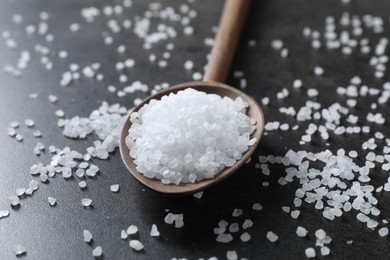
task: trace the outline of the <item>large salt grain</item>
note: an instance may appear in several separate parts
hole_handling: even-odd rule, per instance
[[[305,237],[307,235],[308,231],[304,228],[300,226],[298,226],[296,232],[297,236],[301,237]]]
[[[140,251],[143,250],[144,246],[143,245],[140,241],[136,240],[130,240],[129,244],[132,249],[136,251]]]
[[[82,201],[82,205],[85,207],[90,207],[92,203],[92,200],[88,198],[83,198]]]
[[[138,227],[134,225],[130,225],[127,230],[127,234],[130,235],[135,235],[138,231]]]
[[[156,225],[154,224],[153,223],[150,234],[152,237],[156,237],[160,236],[160,232],[158,230]]]
[[[0,210],[0,219],[3,218],[4,218],[8,217],[10,213],[8,212],[10,211],[4,210]]]
[[[87,230],[83,230],[83,236],[84,240],[86,243],[90,243],[92,240],[92,234],[91,232]]]
[[[270,231],[268,233],[267,231],[266,238],[271,242],[276,242],[278,239],[278,237],[274,232]]]
[[[310,248],[312,247],[308,248],[305,250],[305,254],[307,258],[314,258],[316,256],[316,252],[315,252],[314,248]]]
[[[93,257],[98,258],[102,256],[103,252],[103,250],[101,246],[98,246],[94,249],[93,249],[92,253]]]
[[[131,113],[130,120],[132,125],[126,138],[126,143],[130,150],[130,154],[137,166],[137,170],[146,177],[159,179],[165,184],[193,183],[200,180],[212,178],[224,168],[233,166],[239,160],[250,145],[254,144],[256,140],[250,138],[251,133],[255,130],[255,121],[247,116],[245,112],[248,105],[240,98],[233,100],[227,97],[222,98],[214,94],[207,94],[190,88],[177,93],[162,97],[160,101],[152,100],[137,112]]]
[[[20,256],[26,254],[27,251],[25,247],[19,244],[16,244],[14,247],[14,252],[16,256]]]

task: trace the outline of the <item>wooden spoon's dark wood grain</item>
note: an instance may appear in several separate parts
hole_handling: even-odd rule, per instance
[[[220,182],[238,170],[249,158],[253,153],[258,145],[264,129],[264,118],[262,110],[255,100],[241,91],[221,83],[211,82],[191,82],[178,85],[162,91],[146,99],[133,110],[135,112],[139,110],[143,105],[148,104],[150,100],[155,99],[159,100],[163,96],[183,90],[187,88],[191,88],[211,94],[215,94],[229,97],[233,99],[240,97],[250,105],[246,112],[248,116],[257,120],[256,129],[251,137],[257,139],[256,143],[247,150],[236,164],[231,167],[227,167],[219,173],[212,179],[205,180],[195,183],[182,184],[178,185],[172,184],[163,184],[159,179],[150,179],[145,177],[140,173],[136,169],[133,158],[130,157],[128,148],[125,141],[128,131],[131,126],[131,123],[128,117],[123,127],[120,138],[120,151],[124,163],[128,169],[136,179],[146,186],[156,191],[167,194],[176,195],[189,195],[205,189]]]

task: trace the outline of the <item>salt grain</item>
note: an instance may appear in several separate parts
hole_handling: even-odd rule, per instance
[[[33,127],[35,124],[35,122],[31,119],[26,119],[24,122],[27,127]]]
[[[90,243],[92,240],[93,239],[92,234],[89,230],[83,230],[83,236],[84,240],[86,243]]]
[[[232,250],[228,251],[227,250],[226,256],[227,260],[238,260],[238,256],[236,251]]]
[[[17,245],[14,245],[14,250],[13,248],[14,253],[17,257],[23,255],[27,253],[27,251],[25,247],[19,244],[15,244]]]
[[[0,210],[0,219],[8,217],[10,214],[10,212],[6,210]]]
[[[300,226],[298,226],[296,230],[296,232],[297,236],[302,237],[306,237],[306,236],[308,232],[306,229]]]
[[[92,255],[93,257],[98,258],[102,256],[103,254],[103,250],[101,246],[97,246],[94,250],[93,248]]]
[[[314,73],[315,75],[319,76],[323,75],[324,71],[322,67],[321,67],[318,66],[314,67]]]
[[[378,234],[382,237],[383,237],[387,236],[389,232],[387,227],[383,227],[378,230]]]
[[[269,241],[272,242],[276,242],[278,239],[278,237],[274,232],[270,231],[268,232],[267,232],[266,236]]]
[[[119,184],[115,184],[110,186],[110,190],[115,193],[117,193],[119,190]]]
[[[246,232],[245,232],[241,234],[240,239],[242,242],[248,242],[251,238],[250,234]]]
[[[142,243],[140,241],[136,240],[130,240],[129,244],[132,249],[136,251],[140,251],[144,249],[144,247]]]
[[[130,225],[127,230],[127,234],[130,235],[135,235],[138,231],[138,227],[134,225]]]
[[[87,185],[85,181],[82,181],[78,183],[79,187],[82,189],[86,188],[87,186]]]
[[[315,252],[314,248],[308,247],[310,248],[306,248],[305,250],[305,254],[307,258],[314,258],[316,256],[316,252]]]
[[[92,204],[92,200],[88,198],[83,198],[82,201],[82,205],[85,207],[90,207]]]
[[[56,201],[56,199],[52,197],[48,197],[48,201],[50,205],[51,206],[55,206],[56,204],[57,199]]]
[[[252,205],[252,209],[258,211],[264,208],[262,206],[260,203],[255,203]]]
[[[158,230],[156,225],[154,224],[153,224],[150,232],[150,236],[155,237],[156,237],[160,236],[160,232]]]
[[[11,206],[15,207],[19,205],[20,205],[20,201],[18,197],[16,196],[12,196],[8,197],[8,198],[10,202]]]
[[[121,230],[121,239],[126,240],[128,237],[128,235],[126,231],[125,230]]]

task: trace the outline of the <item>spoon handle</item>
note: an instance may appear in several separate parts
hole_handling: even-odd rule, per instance
[[[206,72],[202,81],[224,82],[226,79],[240,36],[241,31],[246,19],[251,2],[251,0],[225,0],[222,16],[221,17],[217,34],[212,50],[210,59],[207,66]]]

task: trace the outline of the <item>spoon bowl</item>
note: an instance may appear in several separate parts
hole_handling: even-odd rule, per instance
[[[137,112],[141,107],[148,103],[153,99],[159,100],[163,96],[183,90],[187,88],[192,88],[196,90],[204,92],[208,94],[216,94],[222,97],[226,96],[234,100],[238,97],[242,98],[244,102],[248,103],[249,107],[247,109],[246,114],[250,117],[256,119],[256,130],[252,133],[251,138],[256,138],[256,143],[250,146],[246,152],[242,154],[242,158],[236,162],[233,166],[225,168],[212,179],[205,179],[201,181],[193,183],[183,183],[178,185],[174,184],[164,184],[158,179],[151,179],[138,172],[133,158],[129,156],[130,151],[126,144],[125,140],[128,134],[131,124],[129,117],[126,120],[122,129],[120,139],[120,151],[122,159],[127,168],[137,180],[146,186],[158,192],[173,195],[188,195],[198,192],[218,183],[238,170],[249,158],[253,153],[258,145],[264,129],[264,115],[258,103],[252,98],[243,92],[239,90],[224,84],[215,82],[210,82],[201,81],[197,82],[191,82],[177,85],[159,92],[147,98],[134,108],[133,112]]]

